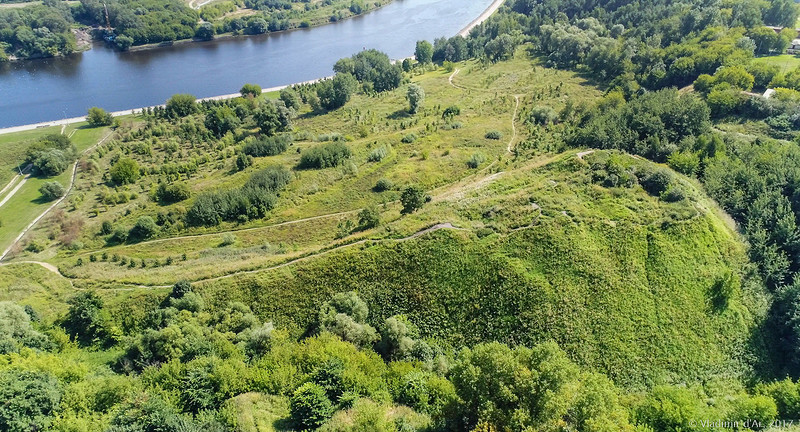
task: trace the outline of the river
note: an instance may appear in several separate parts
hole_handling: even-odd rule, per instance
[[[492,0],[396,0],[391,4],[365,15],[319,27],[266,35],[240,37],[207,42],[179,44],[169,47],[121,53],[99,44],[91,50],[68,57],[25,61],[0,64],[0,128],[82,116],[92,105],[115,111],[163,103],[171,94],[188,93],[201,97],[235,93],[245,83],[256,83],[266,88],[310,80],[332,74],[332,65],[340,58],[349,56],[365,48],[375,48],[385,52],[392,58],[402,58],[412,54],[416,40],[455,35],[492,4]]]

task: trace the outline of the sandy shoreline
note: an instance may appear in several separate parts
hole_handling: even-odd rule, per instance
[[[82,122],[86,120],[86,115],[80,117],[76,117],[4,128],[0,128],[0,134],[6,134],[54,126],[68,125]],[[472,29],[481,24],[497,11],[505,0],[495,0],[482,14],[457,33],[462,37],[466,37]],[[119,111],[111,112],[112,116],[117,117],[141,113],[145,109],[157,107],[164,107],[164,104],[147,107],[142,107]],[[307,84],[316,82],[330,77],[324,77],[318,79],[297,83],[263,89],[262,92],[267,93],[280,90],[295,85]],[[231,94],[202,98],[197,101],[214,100],[223,100],[230,99],[241,96],[240,92]]]

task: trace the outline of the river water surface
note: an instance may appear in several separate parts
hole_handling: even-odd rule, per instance
[[[160,104],[174,93],[188,93],[201,97],[235,93],[245,83],[256,83],[265,88],[310,80],[332,74],[332,65],[340,58],[351,55],[365,48],[374,48],[384,51],[392,58],[402,58],[412,54],[416,40],[454,35],[478,16],[491,4],[493,0],[396,0],[383,8],[362,16],[319,27],[269,35],[242,37],[208,42],[183,44],[150,50],[120,53],[98,44],[90,51],[63,58],[36,60],[0,64],[0,128],[85,115],[89,107],[96,106],[113,111]]]

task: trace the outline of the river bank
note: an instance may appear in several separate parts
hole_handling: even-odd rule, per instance
[[[175,93],[187,93],[200,97],[229,96],[246,83],[254,83],[266,88],[277,88],[294,83],[311,81],[330,75],[335,62],[367,47],[386,52],[392,59],[403,59],[412,54],[415,42],[466,33],[485,18],[502,3],[491,0],[405,0],[391,2],[379,11],[312,29],[198,44],[189,44],[139,52],[121,53],[105,49],[90,50],[74,57],[0,64],[0,88],[4,94],[0,101],[0,133],[60,124],[81,122],[89,107],[98,106],[110,112],[131,113],[131,107],[150,107],[162,104]]]

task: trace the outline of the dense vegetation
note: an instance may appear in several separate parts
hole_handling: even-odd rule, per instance
[[[239,430],[404,431],[703,431],[703,420],[739,421],[735,429],[766,430],[774,420],[800,420],[800,287],[798,126],[800,70],[776,68],[758,56],[782,50],[789,36],[763,26],[794,24],[799,10],[791,1],[701,3],[546,2],[515,0],[467,37],[417,43],[417,60],[393,65],[385,54],[370,49],[336,63],[334,79],[287,89],[272,100],[251,84],[234,100],[197,103],[192,95],[175,95],[166,105],[119,124],[115,137],[84,158],[68,214],[55,215],[16,258],[54,262],[69,281],[28,264],[0,269],[4,303],[0,303],[0,383],[6,404],[0,406],[0,425],[6,430],[215,431]],[[27,159],[43,174],[60,172],[77,157],[68,138],[52,134],[31,145]],[[294,1],[246,1],[248,7],[274,14],[294,12]],[[59,183],[47,182],[39,190],[47,200],[60,197]],[[269,31],[272,22],[252,20],[240,31]],[[223,1],[199,13],[225,15]],[[750,92],[778,86],[773,99]],[[98,124],[108,123],[102,111],[93,111]],[[348,9],[357,14],[365,6],[353,1]]]

